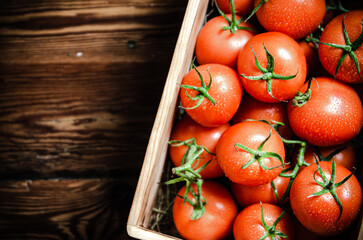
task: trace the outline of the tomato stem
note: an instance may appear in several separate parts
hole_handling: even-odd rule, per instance
[[[246,23],[258,10],[263,4],[268,2],[268,0],[260,0],[260,1],[256,7],[255,7],[251,13],[245,20]]]
[[[284,161],[282,157],[278,154],[274,152],[267,152],[262,150],[262,149],[265,144],[269,139],[271,137],[272,131],[272,127],[268,136],[259,146],[257,150],[254,150],[243,145],[239,143],[235,143],[235,149],[240,153],[238,149],[236,148],[240,148],[245,151],[251,154],[252,158],[246,163],[242,166],[242,169],[245,169],[252,164],[257,161],[261,167],[265,170],[271,170],[280,167],[284,167]],[[263,161],[264,158],[274,158],[278,159],[281,163],[282,164],[274,167],[266,167]]]
[[[315,157],[316,162],[317,166],[317,171],[315,171],[313,177],[316,183],[323,187],[323,189],[308,196],[308,198],[312,197],[316,197],[325,194],[329,192],[332,195],[336,202],[340,210],[340,213],[337,222],[340,220],[342,214],[343,208],[343,206],[336,192],[336,188],[340,186],[350,179],[349,178],[353,175],[355,171],[351,172],[351,174],[350,174],[341,181],[337,183],[335,183],[336,170],[336,165],[334,157],[332,161],[332,166],[331,177],[329,181],[328,179],[324,173],[320,165],[317,157]],[[318,171],[321,178],[322,178],[323,182],[318,181],[316,178],[316,174]]]
[[[309,79],[307,90],[303,93],[302,93],[299,91],[294,97],[291,102],[292,106],[302,107],[304,105],[310,100],[311,96],[311,84],[312,80],[316,81],[315,78],[310,78],[312,79]],[[316,83],[318,84],[317,81]]]
[[[276,239],[276,237],[283,238],[288,238],[288,235],[276,229],[277,224],[279,223],[286,213],[286,211],[283,211],[280,216],[276,219],[272,226],[268,226],[264,218],[263,207],[262,202],[260,202],[261,210],[261,214],[262,224],[266,231],[259,239],[259,240],[263,240],[269,237],[272,239]]]
[[[239,26],[242,21],[243,21],[243,17],[242,17],[238,20],[236,20],[236,15],[235,11],[234,0],[230,0],[229,2],[230,2],[231,11],[232,19],[229,19],[223,11],[217,6],[216,6],[221,16],[223,16],[226,21],[227,21],[228,25],[223,27],[222,30],[231,30],[229,31],[233,34],[237,32],[239,30],[244,30],[255,31],[254,29],[247,27],[245,27]]]
[[[263,47],[266,53],[267,61],[268,59],[267,67],[263,68],[260,64],[256,54],[254,50],[250,45],[250,47],[254,55],[256,67],[258,68],[258,70],[262,72],[262,75],[254,76],[247,76],[243,74],[241,74],[241,76],[247,79],[252,80],[265,80],[267,85],[267,90],[270,96],[274,99],[279,101],[283,101],[273,96],[272,91],[272,80],[289,80],[297,76],[299,69],[297,69],[297,73],[295,75],[285,76],[284,76],[274,73],[275,63],[274,57],[272,55],[268,50],[265,45],[263,43]]]
[[[344,21],[346,16],[347,15],[345,15],[342,20],[343,35],[345,40],[345,45],[330,43],[320,42],[319,40],[319,43],[330,47],[341,49],[343,50],[342,56],[340,58],[338,62],[335,70],[334,79],[336,79],[337,74],[346,56],[349,55],[353,61],[354,63],[360,79],[362,79],[362,77],[360,71],[359,62],[354,52],[356,50],[362,45],[363,41],[363,19],[362,22],[362,30],[358,38],[352,43],[349,38]]]
[[[197,103],[192,107],[187,108],[182,106],[181,107],[185,109],[194,109],[200,106],[200,105],[205,98],[206,98],[214,105],[216,105],[217,104],[215,100],[210,96],[209,92],[208,92],[212,84],[212,76],[209,71],[207,68],[207,70],[210,77],[210,81],[207,87],[201,74],[194,64],[193,62],[193,67],[196,71],[199,76],[201,83],[201,87],[199,87],[188,85],[180,85],[185,91],[186,94],[188,98],[194,101],[197,101]],[[191,97],[186,89],[190,89],[198,92],[197,96]]]
[[[199,173],[209,164],[211,160],[199,167],[198,168],[200,156],[204,151],[211,155],[216,155],[211,152],[205,147],[197,144],[195,138],[191,138],[184,141],[174,140],[169,141],[169,144],[174,147],[181,146],[183,145],[189,147],[188,148],[182,159],[180,167],[174,167],[172,170],[173,174],[179,176],[164,183],[168,185],[180,182],[185,182],[186,186],[186,190],[184,196],[180,196],[183,198],[183,203],[187,202],[193,206],[193,213],[191,217],[192,220],[196,220],[203,216],[204,212],[204,207],[206,203],[205,199],[201,196],[201,188],[203,181],[202,177]],[[189,193],[194,197],[194,201],[187,198]],[[196,187],[198,192],[195,192],[191,186],[193,183]]]
[[[349,10],[343,7],[343,6],[340,0],[338,0],[338,3],[334,3],[333,1],[328,0],[326,6],[326,12],[331,11],[336,11],[347,12],[345,13],[349,12]]]

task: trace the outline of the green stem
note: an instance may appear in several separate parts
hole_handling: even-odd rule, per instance
[[[235,9],[234,0],[230,0],[229,2],[231,7],[231,11],[232,19],[229,19],[223,11],[222,11],[216,6],[221,16],[223,16],[226,21],[227,21],[228,25],[223,27],[222,30],[230,30],[231,33],[234,34],[239,30],[244,30],[255,31],[254,29],[247,27],[245,27],[239,26],[243,20],[242,16],[239,20],[236,20],[236,14]]]
[[[184,89],[187,96],[187,97],[193,101],[197,101],[196,105],[195,105],[192,107],[186,108],[182,106],[181,107],[185,109],[194,109],[200,106],[200,105],[205,98],[206,98],[214,105],[216,105],[217,104],[215,100],[210,96],[209,92],[208,92],[212,84],[212,76],[209,71],[208,69],[207,69],[210,79],[208,86],[206,86],[206,85],[203,78],[201,74],[194,64],[193,62],[193,67],[199,76],[201,83],[201,87],[199,87],[188,85],[180,85],[180,87]],[[198,93],[195,97],[191,97],[186,89],[190,89],[198,92]]]
[[[263,4],[268,2],[268,0],[260,0],[260,1],[256,7],[257,8],[254,8],[250,15],[245,19],[245,22],[247,22],[258,10]]]
[[[261,71],[262,75],[254,76],[248,76],[244,74],[241,74],[241,76],[247,79],[252,80],[262,80],[266,81],[267,86],[267,90],[270,96],[276,100],[279,101],[283,101],[273,96],[272,89],[272,80],[289,80],[295,77],[298,73],[299,69],[297,69],[297,73],[294,75],[284,76],[274,73],[275,63],[275,61],[273,56],[268,50],[264,44],[263,45],[264,49],[266,53],[267,61],[268,59],[267,67],[263,68],[260,64],[256,54],[254,50],[250,45],[250,47],[254,55],[255,60],[255,64],[259,71]]]

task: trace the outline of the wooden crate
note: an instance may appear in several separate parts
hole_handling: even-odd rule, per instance
[[[165,162],[168,146],[168,142],[175,116],[177,100],[178,100],[179,86],[184,75],[188,72],[194,51],[194,47],[198,33],[205,20],[205,15],[209,1],[207,0],[189,0],[183,22],[177,42],[170,68],[158,110],[150,137],[138,183],[128,221],[127,226],[127,230],[130,236],[141,239],[149,240],[158,239],[179,239],[148,229],[148,225],[152,211],[158,188]]]
[[[138,239],[151,240],[163,240],[180,239],[180,238],[151,230],[149,224],[159,185],[167,157],[168,146],[168,142],[176,113],[176,105],[178,100],[179,86],[184,75],[188,72],[193,55],[195,43],[198,33],[204,22],[209,2],[209,0],[189,0],[185,15],[176,46],[168,75],[149,141],[133,202],[127,224],[127,231],[130,236]],[[359,230],[358,239],[363,240],[363,233],[362,214],[354,228],[356,233],[346,239],[355,239],[356,234]]]

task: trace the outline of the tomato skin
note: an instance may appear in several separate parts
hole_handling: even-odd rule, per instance
[[[293,133],[289,125],[287,114],[287,105],[285,102],[271,103],[262,102],[255,99],[248,94],[244,94],[239,108],[236,113],[232,119],[232,124],[238,123],[248,119],[259,120],[263,119],[268,121],[272,124],[274,124],[273,121],[280,122],[284,123],[285,125],[280,127],[279,130],[281,136],[287,139],[291,139],[293,137]]]
[[[291,128],[297,136],[313,145],[320,146],[332,146],[345,143],[357,135],[362,127],[363,121],[363,111],[362,104],[359,97],[353,88],[341,82],[336,81],[332,78],[323,77],[319,77],[312,80],[311,87],[311,97],[306,104],[300,107],[292,106],[291,100],[288,105],[288,116]],[[304,93],[307,88],[307,82],[303,87],[300,92]]]
[[[231,187],[232,193],[237,202],[240,206],[244,207],[261,202],[266,203],[277,205],[282,205],[287,202],[288,198],[281,202],[281,199],[287,188],[289,183],[290,178],[283,177],[277,176],[273,181],[277,190],[277,194],[280,201],[277,201],[274,191],[272,187],[271,183],[264,184],[256,186],[247,186],[237,183],[231,182]]]
[[[233,223],[237,214],[237,207],[231,194],[224,186],[216,182],[206,180],[202,186],[202,196],[206,199],[207,203],[205,206],[205,212],[203,216],[197,220],[191,220],[193,208],[188,202],[183,205],[183,199],[177,196],[175,199],[173,207],[173,217],[176,228],[183,238],[191,240],[199,240],[201,239],[216,240],[225,238],[232,234]],[[181,196],[183,196],[185,192],[185,186],[177,193]],[[190,193],[189,194],[189,199],[193,199]]]
[[[346,44],[343,32],[342,21],[344,16],[346,16],[344,21],[349,38],[352,43],[356,40],[362,31],[362,27],[361,23],[363,18],[363,10],[356,10],[348,13],[341,14],[336,17],[327,24],[322,33],[320,40],[320,42],[337,44],[344,45]],[[319,46],[319,57],[322,64],[325,69],[333,76],[335,75],[336,67],[340,58],[343,53],[343,50],[324,45],[320,43]],[[337,73],[336,78],[342,81],[349,83],[362,83],[363,79],[359,78],[358,72],[352,58],[348,54],[344,60]],[[358,49],[354,51],[359,63],[360,70],[360,74],[363,75],[363,44]]]
[[[304,83],[306,78],[306,62],[304,54],[298,43],[290,37],[282,33],[276,32],[265,32],[252,37],[241,50],[238,59],[238,71],[240,75],[243,74],[246,76],[259,76],[263,74],[257,67],[255,63],[255,58],[252,49],[255,51],[258,61],[263,68],[266,68],[268,61],[266,56],[266,52],[263,46],[265,45],[267,49],[275,59],[275,64],[274,73],[284,76],[292,76],[296,74],[296,76],[289,80],[284,80],[272,79],[272,94],[275,98],[271,97],[267,90],[266,80],[250,80],[241,76],[244,89],[253,97],[260,101],[267,102],[279,102],[282,100],[288,100],[294,97]]]
[[[195,50],[196,59],[200,65],[210,63],[216,63],[228,66],[236,70],[238,55],[241,49],[246,43],[250,38],[257,33],[252,31],[246,30],[237,30],[234,34],[229,31],[231,30],[222,30],[223,27],[228,26],[228,22],[224,18],[223,16],[217,16],[208,21],[202,28],[199,33],[196,41]],[[242,27],[247,27],[252,29],[256,28],[250,23],[246,23],[243,21],[238,25]],[[227,16],[230,20],[232,18],[231,14],[227,14]],[[240,17],[236,16],[237,21]]]
[[[315,71],[320,64],[318,52],[318,50],[316,46],[313,42],[306,42],[305,40],[301,40],[298,42],[304,53],[307,65],[307,76],[312,76],[315,72]]]
[[[325,11],[326,7],[325,0],[288,0],[290,1],[282,0],[270,0],[264,3],[256,13],[257,18],[263,27],[268,31],[276,31],[284,33],[295,39],[301,39],[314,31],[322,21],[325,15]],[[254,4],[255,8],[261,0],[255,0]]]
[[[249,206],[241,211],[237,216],[233,228],[233,232],[235,240],[254,240],[258,239],[263,236],[266,231],[262,224],[261,207],[259,203]],[[266,203],[262,203],[264,216],[267,225],[272,226],[275,220],[281,215],[283,211],[280,207],[270,204]],[[295,228],[293,224],[292,218],[286,213],[282,219],[279,222],[276,227],[277,230],[282,232],[288,235],[288,239],[294,239],[295,232]],[[265,239],[271,239],[270,237]]]
[[[177,122],[173,129],[170,139],[175,140],[184,141],[194,137],[198,145],[206,147],[210,152],[215,153],[216,146],[219,139],[221,135],[224,131],[230,127],[229,122],[214,128],[205,127],[196,123],[186,114],[179,122]],[[224,174],[217,161],[216,157],[211,155],[206,152],[204,152],[200,155],[198,167],[202,166],[210,160],[212,161],[199,173],[202,175],[202,178],[214,178],[223,176]],[[188,148],[188,147],[183,145],[181,146],[169,146],[169,151],[171,159],[175,166],[180,166],[182,159]]]
[[[278,133],[268,124],[258,121],[245,121],[232,126],[223,133],[217,145],[216,152],[218,161],[226,176],[233,182],[242,184],[248,186],[255,186],[268,183],[275,179],[282,170],[280,166],[281,162],[277,159],[272,157],[263,159],[265,166],[269,167],[277,167],[268,171],[261,167],[257,161],[256,161],[246,168],[242,170],[242,166],[252,158],[251,154],[241,149],[236,150],[235,144],[238,143],[256,151],[263,141],[267,138],[271,130],[271,136],[265,144],[262,150],[268,152],[274,152],[279,154],[284,161],[285,157],[285,152],[284,145]]]
[[[218,64],[207,64],[196,67],[203,77],[205,84],[208,85],[210,81],[209,73],[213,76],[212,85],[208,92],[216,102],[214,106],[212,102],[205,98],[202,102],[200,106],[194,109],[187,109],[195,106],[198,100],[190,100],[186,94],[184,89],[180,88],[180,100],[187,113],[193,120],[202,125],[208,127],[215,127],[226,123],[231,120],[238,108],[242,99],[243,89],[241,82],[237,73],[232,69],[226,66]],[[200,87],[201,83],[199,76],[194,68],[182,78],[182,84]],[[190,89],[186,89],[186,90],[192,98],[197,95],[197,91]]]
[[[242,16],[243,16],[251,12],[252,12],[254,4],[254,0],[234,0],[234,5],[236,14]],[[216,2],[221,11],[227,14],[227,13],[231,13],[230,2],[230,0],[216,0]]]
[[[329,192],[319,196],[307,197],[310,195],[323,189],[320,185],[315,182],[314,177],[314,173],[317,180],[322,181],[320,174],[317,171],[317,164],[311,164],[298,174],[292,186],[290,193],[290,201],[293,212],[300,222],[309,230],[320,235],[327,236],[334,236],[344,231],[354,220],[358,216],[362,201],[362,192],[360,184],[353,174],[350,179],[342,185],[336,188],[336,192],[343,206],[343,211],[340,219],[337,222],[340,212],[338,205],[333,197]],[[350,171],[340,165],[336,165],[336,171],[335,182],[337,183],[341,181],[351,173]],[[320,162],[320,166],[326,176],[330,181],[332,169],[332,163],[328,162]]]

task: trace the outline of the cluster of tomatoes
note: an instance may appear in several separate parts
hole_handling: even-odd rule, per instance
[[[176,122],[171,135],[169,153],[174,164],[173,173],[177,176],[166,184],[185,182],[174,200],[173,217],[176,228],[184,239],[223,239],[233,235],[235,239],[294,239],[300,237],[299,231],[306,231],[303,236],[336,236],[347,230],[358,217],[362,202],[362,190],[355,173],[358,163],[352,143],[361,144],[357,137],[363,125],[363,108],[358,90],[363,82],[363,10],[347,11],[339,1],[311,0],[216,0],[216,6],[221,15],[207,21],[199,33],[195,47],[196,63],[182,80],[180,94],[181,107],[185,110],[184,116]],[[333,7],[337,7],[340,12],[334,15]],[[260,26],[253,24],[253,18]]]

